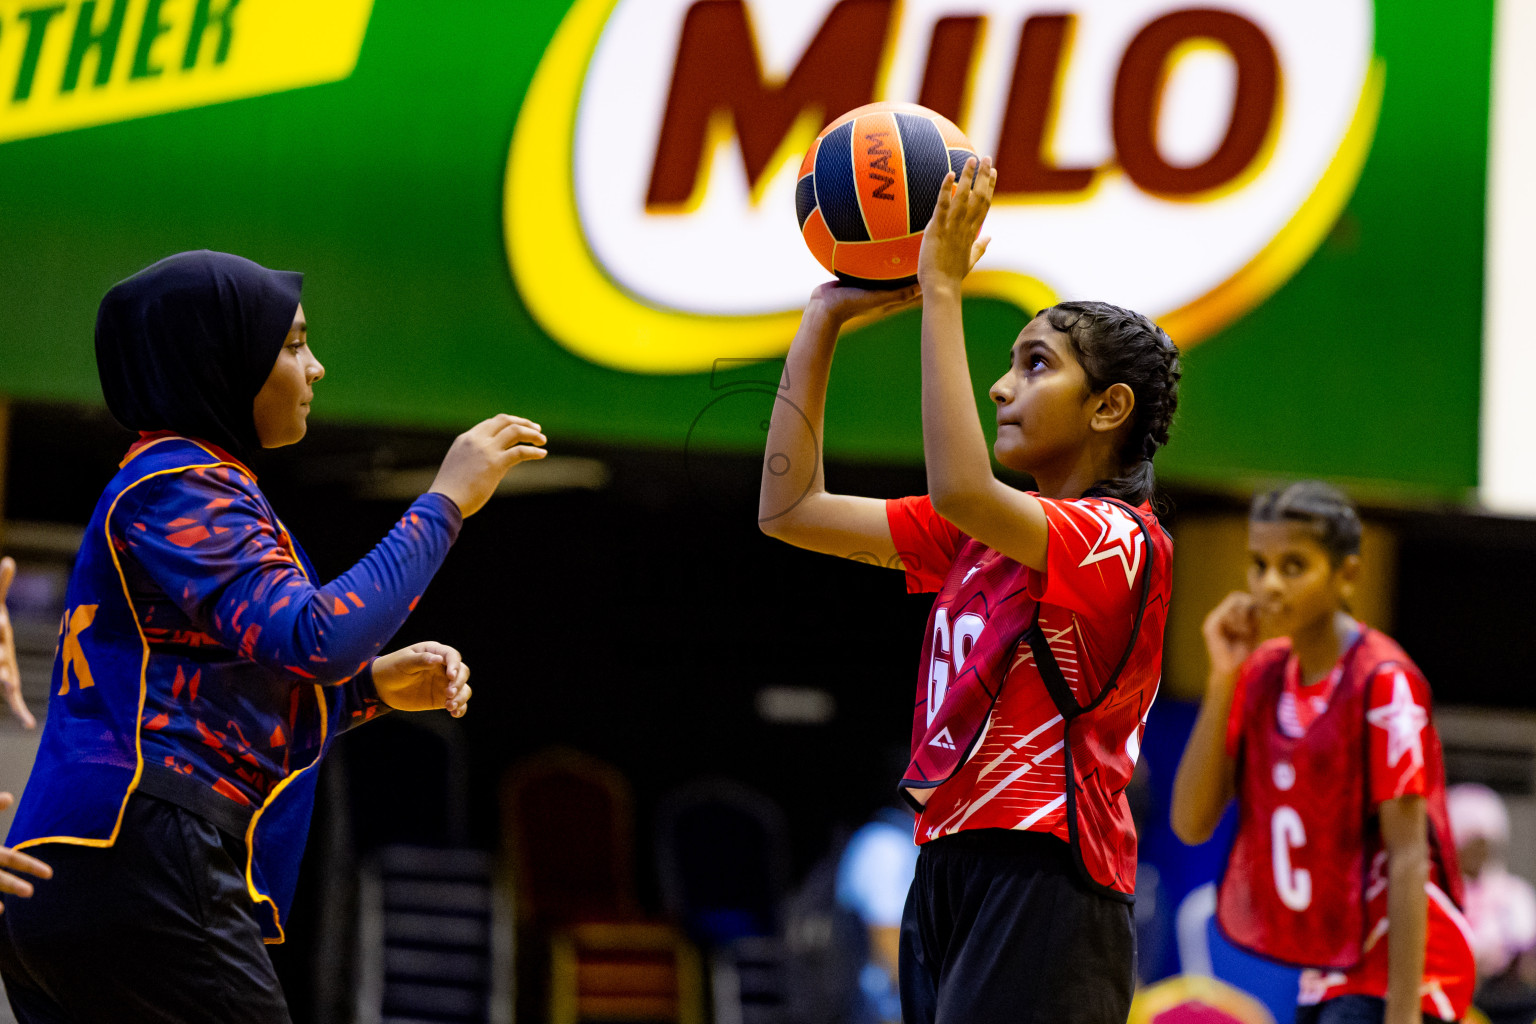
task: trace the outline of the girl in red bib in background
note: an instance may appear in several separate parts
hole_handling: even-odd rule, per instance
[[[1145,317],[1101,302],[1069,302],[1041,311],[1013,342],[1006,371],[991,387],[998,427],[993,453],[1005,467],[1034,477],[1038,491],[1022,491],[996,478],[976,410],[961,317],[960,283],[987,244],[975,241],[996,180],[989,160],[967,163],[954,197],[948,177],[922,243],[918,288],[881,294],[828,283],[815,291],[789,354],[769,433],[758,520],[766,533],[796,546],[904,570],[910,592],[937,592],[918,670],[910,762],[900,788],[917,813],[916,839],[921,849],[899,936],[899,968],[903,1015],[907,1022],[1118,1024],[1126,1019],[1134,982],[1133,896],[1136,835],[1123,793],[1138,755],[1142,729],[1158,684],[1172,548],[1150,508],[1153,454],[1166,440],[1176,401],[1178,354],[1166,335]],[[826,387],[838,331],[854,315],[879,315],[918,301],[922,297],[922,416],[929,495],[889,501],[828,493],[818,456]]]
[[[1346,608],[1360,564],[1361,521],[1346,497],[1323,483],[1303,482],[1255,498],[1249,522],[1249,592],[1230,594],[1205,620],[1204,635],[1212,664],[1207,691],[1176,780],[1171,823],[1182,840],[1192,844],[1209,839],[1231,798],[1238,800],[1238,832],[1219,891],[1217,922],[1233,942],[1272,959],[1302,966],[1297,1024],[1404,1024],[1462,1018],[1470,1004],[1476,974],[1466,923],[1458,909],[1460,881],[1446,810],[1441,750],[1430,716],[1430,689],[1416,666],[1393,640],[1354,619]]]

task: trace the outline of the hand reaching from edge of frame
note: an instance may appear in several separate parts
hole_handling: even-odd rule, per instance
[[[22,872],[44,880],[52,878],[53,871],[49,866],[22,852],[0,845],[0,891],[23,897],[30,897],[34,891],[32,883],[12,872]],[[4,791],[0,796],[0,811],[7,809],[14,803],[14,796]]]
[[[6,605],[6,598],[16,570],[15,561],[9,557],[0,558],[0,689],[9,708],[26,730],[35,728],[36,722],[26,705],[22,694],[21,683],[14,642],[14,636]]]

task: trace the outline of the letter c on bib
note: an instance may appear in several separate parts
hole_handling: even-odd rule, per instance
[[[1299,814],[1292,808],[1282,805],[1275,810],[1271,823],[1273,866],[1277,891],[1284,905],[1295,912],[1305,911],[1310,906],[1312,891],[1310,873],[1307,869],[1293,868],[1291,860],[1292,851],[1302,848],[1306,842],[1304,826]]]

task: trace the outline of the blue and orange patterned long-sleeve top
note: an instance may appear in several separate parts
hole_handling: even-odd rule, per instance
[[[134,447],[99,504],[71,576],[42,744],[9,840],[14,847],[54,841],[106,846],[114,841],[122,807],[133,788],[198,804],[220,822],[239,821],[253,850],[246,874],[253,900],[274,902],[277,935],[303,848],[315,773],[307,772],[335,734],[384,710],[371,681],[370,662],[406,619],[455,540],[463,519],[444,495],[423,494],[373,550],[346,573],[324,585],[272,509],[248,468],[211,445],[171,436],[147,438]]]

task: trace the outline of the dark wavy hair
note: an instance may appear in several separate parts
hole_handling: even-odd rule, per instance
[[[1153,458],[1158,449],[1167,443],[1178,400],[1178,383],[1181,373],[1178,351],[1166,333],[1146,316],[1104,302],[1076,301],[1059,303],[1041,312],[1051,328],[1067,336],[1092,392],[1100,392],[1119,382],[1131,387],[1135,400],[1131,427],[1120,450],[1121,476],[1096,482],[1084,495],[1110,497],[1135,505],[1151,500],[1155,484]]]
[[[1359,555],[1362,531],[1361,521],[1353,504],[1343,492],[1321,481],[1308,480],[1256,495],[1251,506],[1249,517],[1250,522],[1298,522],[1307,526],[1320,546],[1327,552],[1332,565],[1337,566],[1349,555]]]

